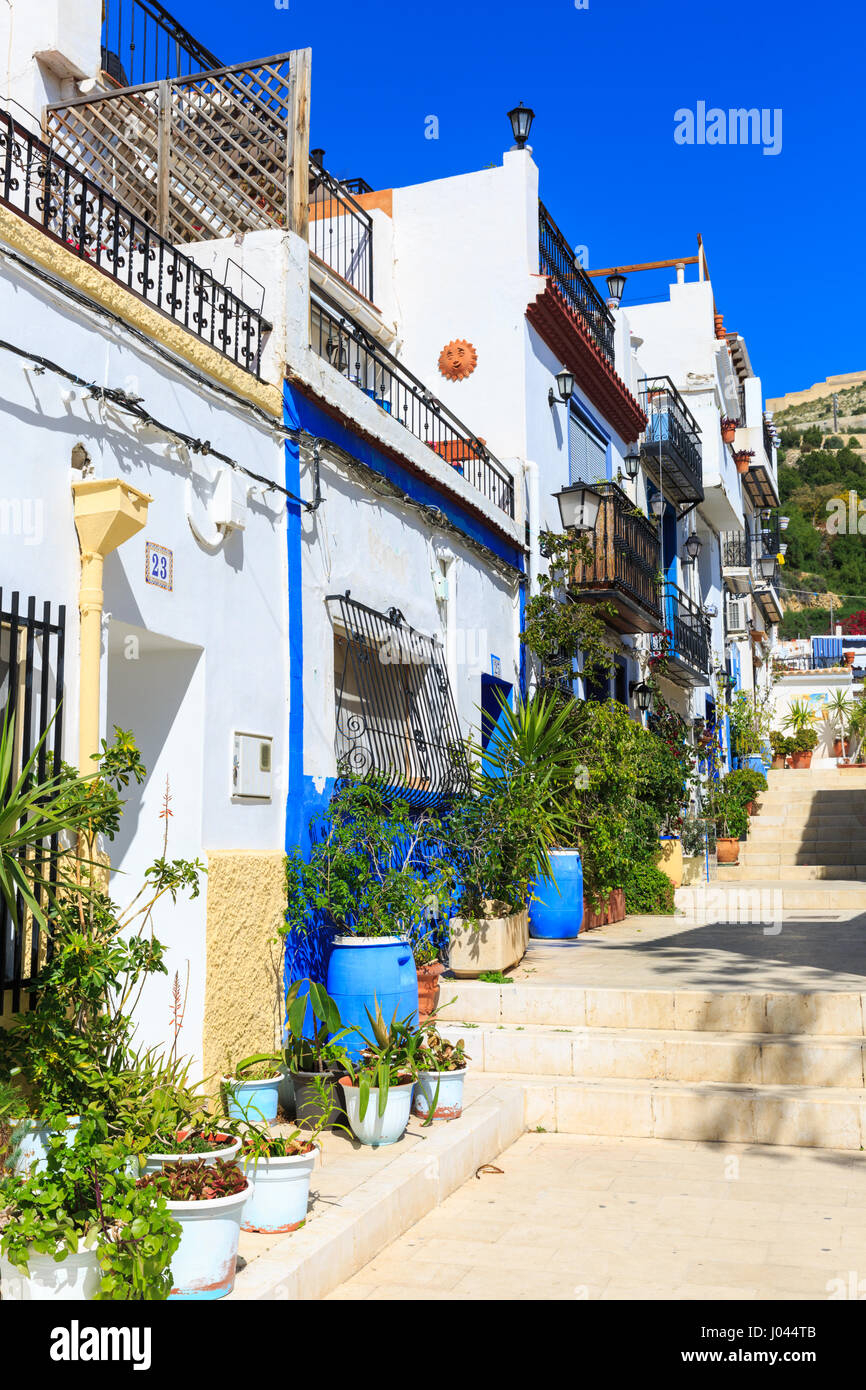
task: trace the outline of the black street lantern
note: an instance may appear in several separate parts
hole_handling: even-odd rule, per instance
[[[508,115],[512,128],[514,139],[518,149],[523,149],[527,143],[535,115],[534,111],[525,107],[521,104],[509,111]]]
[[[690,562],[696,561],[702,548],[703,543],[697,532],[693,531],[687,538],[685,544],[685,548]]]
[[[653,692],[651,687],[646,682],[642,681],[633,685],[631,692],[636,702],[638,709],[641,714],[651,712],[653,700]]]
[[[563,368],[555,377],[559,398],[564,405],[569,403],[574,390],[575,379],[573,373]],[[550,406],[556,405],[556,397],[551,386],[548,396]]]
[[[601,495],[591,488],[581,485],[572,485],[562,489],[555,495],[558,502],[563,529],[567,532],[585,533],[594,531],[601,502]]]
[[[777,564],[777,557],[774,553],[769,553],[761,556],[759,563],[760,572],[763,579],[770,582],[774,577]]]
[[[627,277],[618,271],[616,271],[606,277],[606,281],[609,301],[612,301],[617,309],[621,302]]]
[[[640,466],[640,454],[636,446],[633,446],[625,455],[623,460],[625,471],[629,479],[633,480],[637,477]]]

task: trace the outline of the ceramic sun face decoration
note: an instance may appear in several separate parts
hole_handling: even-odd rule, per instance
[[[465,340],[454,340],[443,348],[438,361],[440,373],[447,378],[454,381],[461,380],[472,374],[477,364],[477,353],[472,344]]]

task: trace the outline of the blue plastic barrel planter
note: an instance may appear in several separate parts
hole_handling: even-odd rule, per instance
[[[579,852],[574,849],[550,850],[550,859],[553,870],[553,879],[546,883],[539,881],[532,885],[529,909],[529,923],[530,937],[538,939],[572,939],[578,936],[583,920],[583,887],[582,866]]]
[[[408,942],[398,937],[368,938],[342,934],[334,938],[327,974],[326,988],[338,1008],[344,1028],[356,1030],[342,1040],[351,1059],[358,1061],[363,1045],[361,1034],[370,1035],[370,1024],[366,1010],[374,1015],[377,1000],[387,1024],[396,1013],[398,1021],[410,1016],[418,1024],[418,998],[417,975],[412,952]]]

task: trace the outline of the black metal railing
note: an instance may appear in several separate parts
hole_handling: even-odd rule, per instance
[[[763,441],[764,449],[768,464],[772,467],[773,459],[773,439],[769,423],[764,418],[763,423]]]
[[[362,178],[358,177],[341,180],[341,186],[348,192],[356,196],[360,196],[374,191],[372,187],[367,181]]]
[[[222,62],[192,35],[156,0],[103,0],[102,49],[102,66],[107,75],[122,88],[222,68]]]
[[[669,377],[642,378],[639,384],[641,405],[648,419],[642,445],[642,454],[647,468],[656,481],[662,475],[664,495],[680,504],[703,499],[702,452],[700,441],[700,428],[685,402]]]
[[[338,772],[372,782],[389,794],[401,796],[416,805],[432,805],[469,791],[470,780],[467,758],[441,642],[410,627],[396,607],[381,613],[351,598],[349,592],[328,596],[326,603],[335,605],[336,756]]]
[[[373,298],[373,227],[371,215],[356,201],[347,185],[335,179],[312,155],[310,161],[310,200],[309,243],[310,251],[369,300]]]
[[[710,639],[708,623],[701,608],[683,591],[670,581],[665,581],[663,587],[664,619],[667,631],[665,635],[651,635],[651,649],[657,654],[665,654],[675,662],[690,668],[695,674],[708,675],[710,667]]]
[[[373,400],[381,410],[395,418],[498,508],[513,518],[515,503],[513,479],[478,437],[474,435],[409,371],[324,293],[317,289],[311,297],[311,348]]]
[[[722,569],[750,569],[752,564],[752,540],[750,530],[741,531],[730,531],[722,532],[720,536],[722,555]]]
[[[80,171],[52,152],[52,148],[14,121],[8,113],[0,112],[0,200],[62,245],[252,374],[260,376],[263,342],[272,325],[218,281]]]
[[[591,280],[577,263],[574,251],[544,205],[539,201],[539,255],[540,273],[552,278],[570,308],[577,314],[596,345],[613,367],[615,359],[613,317]]]
[[[13,722],[13,757],[9,785],[11,789],[45,733],[34,768],[39,780],[60,773],[62,753],[62,699],[64,679],[65,608],[60,606],[53,617],[50,603],[44,602],[38,615],[36,598],[30,597],[23,612],[19,592],[6,593],[0,588],[0,728],[8,716]],[[32,1006],[37,975],[43,961],[50,958],[51,945],[18,896],[14,917],[0,894],[0,1014],[6,1011],[7,999],[12,1012],[20,1011],[22,993],[29,992]],[[34,866],[49,885],[56,883],[56,853],[59,843],[55,835],[40,850],[45,859]],[[51,887],[40,890],[43,903]],[[39,847],[29,852],[40,859]]]
[[[658,581],[660,546],[657,529],[644,517],[637,512],[633,502],[616,483],[609,481],[594,484],[602,499],[594,533],[589,537],[594,556],[590,562],[578,561],[573,579],[578,590],[589,588],[622,592],[646,610],[648,614],[660,620],[662,612]]]

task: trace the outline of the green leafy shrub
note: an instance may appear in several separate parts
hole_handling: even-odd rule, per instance
[[[654,865],[649,863],[637,863],[632,865],[624,884],[626,910],[627,914],[672,914],[674,910],[674,888],[670,879]]]
[[[763,773],[749,767],[734,770],[727,774],[723,780],[724,788],[734,800],[739,800],[744,807],[757,799],[761,792],[765,792],[768,786],[767,779]]]

